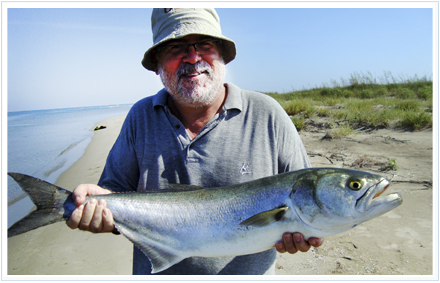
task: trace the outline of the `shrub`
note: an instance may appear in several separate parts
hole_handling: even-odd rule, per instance
[[[336,119],[345,119],[347,116],[347,111],[343,109],[339,110],[332,111],[331,116],[332,117]]]
[[[420,130],[426,127],[431,126],[432,126],[432,115],[426,112],[420,112],[408,111],[410,112],[405,112],[403,119],[401,123],[401,127],[406,129],[413,130]]]
[[[372,89],[364,89],[362,90],[361,90],[359,94],[360,98],[365,99],[373,98],[377,96],[376,95]]]
[[[401,99],[413,99],[417,98],[417,97],[413,90],[412,90],[408,88],[398,88],[396,93],[396,97],[400,98]]]
[[[347,106],[348,106],[348,110],[355,114],[357,113],[355,112],[363,112],[372,111],[374,106],[373,101],[369,100],[364,100],[354,99],[356,100],[352,100],[348,101]]]
[[[340,125],[333,128],[329,136],[333,138],[343,136],[353,131],[353,128],[363,127],[368,128],[388,127],[391,125],[412,130],[416,130],[432,126],[432,119],[433,99],[432,88],[433,84],[430,80],[417,78],[405,80],[393,77],[385,72],[385,78],[377,80],[370,74],[354,73],[349,80],[343,80],[341,85],[332,80],[333,87],[323,87],[284,93],[267,93],[278,100],[290,116],[297,115],[292,120],[298,130],[302,130],[307,124],[307,118],[317,115],[321,117],[331,117],[330,123]],[[333,107],[316,107],[323,106],[335,106]]]
[[[341,96],[342,92],[340,88],[325,88],[321,90],[320,93],[321,96],[328,97],[337,98]]]
[[[319,117],[328,117],[330,116],[330,112],[329,109],[325,108],[320,108],[322,109],[316,109],[316,112]]]
[[[330,106],[333,106],[339,103],[340,100],[333,98],[325,98],[324,100],[323,98],[323,103]]]
[[[351,127],[349,123],[342,123],[344,124],[340,124],[338,128],[334,128],[333,130],[334,134],[333,138],[336,139],[341,138],[345,136],[347,136],[353,133],[354,131],[352,127]]]
[[[422,87],[417,90],[417,97],[420,99],[428,100],[432,100],[432,85],[427,85]]]
[[[392,170],[394,171],[398,169],[399,167],[395,159],[387,158],[388,161],[384,165],[381,169],[383,171],[388,171]]]
[[[304,111],[308,114],[312,113],[314,110],[313,101],[306,99],[295,99],[284,104],[283,107],[287,114],[292,116]]]
[[[418,101],[414,100],[404,100],[396,103],[395,108],[399,110],[408,111],[418,111],[420,107],[420,105]]]
[[[377,90],[377,95],[380,96],[384,96],[388,94],[388,89],[386,87],[382,87]]]
[[[298,132],[299,131],[300,131],[305,128],[306,124],[304,120],[304,118],[291,117],[291,119],[295,126]]]
[[[341,95],[341,97],[348,98],[354,97],[355,95],[353,91],[347,89],[343,89],[345,90],[342,90]]]

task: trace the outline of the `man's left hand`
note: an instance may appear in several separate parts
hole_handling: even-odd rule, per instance
[[[322,238],[318,238],[312,237],[306,241],[301,233],[295,232],[297,233],[284,233],[282,241],[278,242],[275,246],[277,251],[281,253],[287,252],[291,254],[294,254],[299,251],[303,252],[307,252],[311,246],[318,247],[322,245],[324,241]]]

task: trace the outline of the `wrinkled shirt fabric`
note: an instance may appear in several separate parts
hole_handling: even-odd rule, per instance
[[[113,191],[140,191],[166,189],[170,183],[188,184],[205,187],[220,187],[249,181],[281,173],[310,167],[310,162],[303,144],[292,121],[281,106],[272,98],[264,94],[240,89],[231,83],[227,83],[227,97],[222,109],[201,131],[194,139],[190,138],[184,126],[170,111],[167,104],[169,94],[163,89],[153,96],[147,97],[134,104],[127,116],[117,139],[108,156],[104,170],[98,184]],[[194,257],[185,259],[159,274],[256,274],[273,273],[276,254],[275,248],[259,253],[241,256],[212,258]],[[135,245],[133,255],[133,274],[151,274],[151,264],[147,257]]]

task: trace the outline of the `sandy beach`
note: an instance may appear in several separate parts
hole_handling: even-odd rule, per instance
[[[391,212],[344,233],[326,238],[324,245],[318,248],[312,248],[308,253],[288,254],[278,254],[276,269],[276,275],[416,275],[412,279],[427,279],[437,270],[433,268],[433,234],[433,199],[438,194],[433,194],[433,142],[431,129],[414,132],[384,129],[372,131],[362,131],[344,138],[336,140],[323,139],[327,130],[312,125],[300,133],[314,167],[341,167],[357,169],[382,174],[387,177],[395,176],[388,192],[400,192],[404,200],[403,204]],[[111,234],[95,234],[70,229],[62,222],[48,226],[8,239],[8,275],[130,275],[132,262],[132,244],[124,237]],[[94,126],[106,125],[106,129],[95,131],[93,138],[84,155],[71,167],[61,175],[55,184],[71,191],[80,183],[97,183],[104,166],[107,155],[117,137],[125,116],[121,116],[102,121]],[[395,171],[381,172],[388,159],[396,161],[399,168]],[[324,277],[320,279],[331,279],[334,277]]]

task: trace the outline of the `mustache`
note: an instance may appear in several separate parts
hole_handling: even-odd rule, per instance
[[[184,63],[180,66],[176,74],[177,74],[178,77],[181,77],[183,75],[195,73],[199,73],[206,72],[209,74],[211,73],[212,69],[210,65],[206,62],[199,61],[196,64]]]

